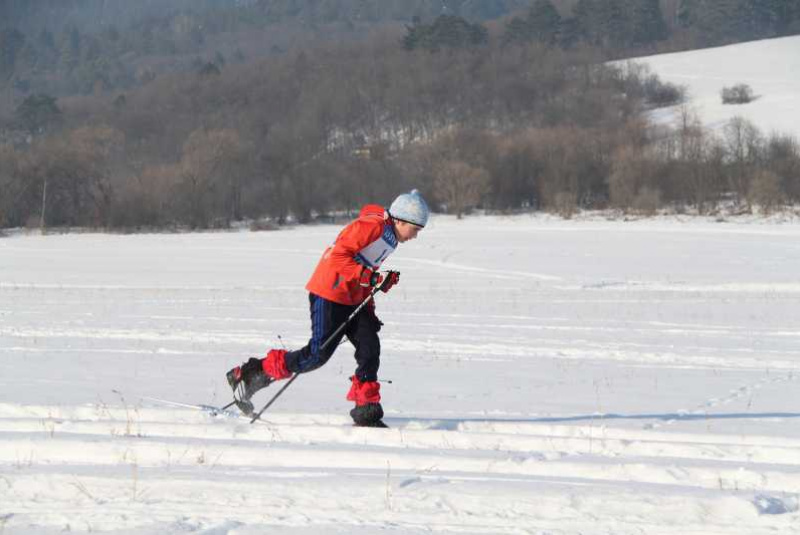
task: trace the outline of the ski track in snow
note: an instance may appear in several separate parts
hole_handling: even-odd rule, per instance
[[[420,239],[404,246],[390,262],[404,273],[402,283],[376,305],[383,322],[381,378],[388,430],[351,428],[344,397],[353,363],[347,343],[324,368],[295,383],[260,423],[184,408],[180,404],[226,404],[230,396],[223,372],[270,347],[298,347],[308,339],[308,311],[302,286],[317,254],[339,230],[314,228],[282,233],[170,236],[27,236],[0,240],[0,535],[103,531],[131,534],[192,533],[209,535],[426,533],[545,534],[759,534],[800,532],[800,411],[794,402],[800,383],[799,231],[791,225],[759,228],[683,222],[571,222],[518,218],[437,219]],[[265,263],[272,250],[286,253],[280,263]],[[39,269],[41,255],[50,255],[49,269]]]
[[[313,507],[315,523],[391,524],[397,527],[415,528],[408,515],[441,531],[467,531],[475,533],[521,533],[520,525],[556,533],[591,529],[594,522],[608,521],[620,512],[603,500],[637,505],[623,532],[658,532],[656,519],[673,514],[681,517],[680,528],[690,532],[705,522],[713,522],[713,533],[739,533],[739,522],[759,519],[763,526],[753,525],[751,533],[768,532],[771,524],[754,514],[748,501],[757,493],[790,494],[800,486],[800,440],[761,436],[738,437],[613,429],[602,425],[556,425],[500,420],[451,420],[388,418],[393,430],[352,429],[346,417],[320,414],[280,414],[252,427],[246,420],[212,416],[199,411],[152,406],[145,402],[120,408],[99,405],[77,407],[0,405],[0,462],[11,469],[0,476],[0,495],[4,508],[16,511],[7,523],[33,518],[45,525],[63,522],[73,529],[140,528],[155,524],[177,532],[175,518],[194,517],[193,524],[204,529],[226,523],[235,506],[237,522],[286,526],[304,524],[303,511]],[[478,489],[489,486],[495,494],[490,505],[483,503]],[[330,495],[332,486],[349,494],[344,502]],[[686,497],[692,497],[694,513],[686,514]],[[559,511],[558,518],[547,518],[555,505]]]

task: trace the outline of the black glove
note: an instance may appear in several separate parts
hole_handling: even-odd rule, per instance
[[[385,293],[389,291],[393,286],[399,283],[400,273],[397,271],[389,271],[385,279],[380,287],[381,291]]]

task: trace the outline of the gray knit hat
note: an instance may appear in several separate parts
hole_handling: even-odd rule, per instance
[[[429,209],[427,204],[417,189],[413,189],[410,193],[405,193],[400,195],[394,200],[389,208],[389,215],[396,220],[401,220],[422,227],[426,226],[429,215]]]

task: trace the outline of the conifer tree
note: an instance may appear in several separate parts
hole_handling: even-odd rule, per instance
[[[778,31],[778,21],[780,5],[794,3],[792,2],[781,2],[777,0],[743,0],[738,11],[743,23],[747,30],[748,37],[758,38],[774,36]]]
[[[46,29],[42,29],[39,33],[36,39],[36,47],[40,64],[44,67],[47,68],[54,66],[58,60],[58,50],[52,32]]]
[[[529,27],[526,20],[520,17],[513,17],[510,21],[506,23],[506,29],[503,38],[503,43],[521,43],[528,42],[530,39]]]
[[[562,18],[550,0],[536,0],[525,18],[515,17],[506,24],[506,31],[504,37],[504,42],[522,42],[527,43],[536,41],[553,46],[557,42]]]
[[[631,19],[625,5],[624,0],[602,0],[594,4],[596,12],[598,28],[599,44],[607,47],[620,48],[628,46],[632,43],[632,36]]]
[[[0,82],[5,81],[13,75],[17,61],[25,44],[25,35],[15,28],[7,28],[0,31]]]
[[[15,117],[19,124],[31,134],[37,134],[43,132],[47,126],[56,123],[60,120],[62,113],[57,104],[56,98],[45,94],[36,94],[28,97],[19,105],[15,111]]]
[[[688,27],[695,28],[706,40],[710,44],[736,41],[749,34],[747,14],[744,4],[747,0],[693,0],[686,3],[683,19]]]
[[[73,27],[64,31],[61,35],[58,46],[60,55],[59,60],[60,66],[68,72],[71,72],[78,64],[80,57],[81,34],[77,28]]]
[[[537,0],[529,11],[528,18],[528,25],[534,39],[540,42],[551,45],[556,43],[562,19],[560,15],[550,0]]]
[[[574,10],[574,18],[576,22],[577,32],[580,36],[581,40],[592,45],[599,45],[602,37],[602,31],[599,20],[599,13],[596,0],[578,0]]]
[[[568,49],[576,45],[581,39],[581,29],[580,24],[577,18],[573,16],[562,19],[559,35],[559,43],[561,47]]]
[[[694,25],[696,21],[697,6],[699,2],[698,0],[681,0],[678,7],[677,14],[677,21],[681,27],[688,28]]]
[[[631,42],[635,45],[644,45],[665,39],[669,33],[664,19],[659,0],[633,0],[629,2],[629,8],[631,27]]]
[[[780,2],[778,9],[778,30],[782,35],[796,33],[800,33],[800,2]]]
[[[464,19],[454,15],[441,15],[430,25],[420,23],[410,27],[406,26],[407,32],[402,41],[403,47],[407,50],[413,50],[419,48],[434,51],[444,48],[461,48],[486,44],[488,40],[488,31],[481,24],[471,24]]]

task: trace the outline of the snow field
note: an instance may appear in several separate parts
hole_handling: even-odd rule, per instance
[[[568,532],[547,521],[553,506],[563,510],[556,520],[579,530],[592,528],[581,521],[591,511],[598,519],[617,522],[620,511],[599,502],[597,493],[621,500],[636,512],[626,528],[649,529],[648,515],[671,513],[682,516],[681,528],[690,530],[698,518],[688,517],[677,495],[665,510],[660,504],[663,494],[704,494],[704,490],[785,493],[800,485],[800,440],[772,440],[768,437],[687,436],[641,431],[614,430],[603,426],[566,426],[517,422],[442,421],[389,419],[394,428],[388,431],[350,428],[345,417],[307,414],[277,415],[267,423],[251,426],[243,419],[233,420],[184,409],[25,406],[0,406],[0,436],[15,447],[2,449],[0,463],[15,467],[21,476],[3,479],[7,486],[3,502],[24,511],[27,503],[52,504],[36,517],[58,523],[66,510],[78,511],[92,529],[140,527],[135,511],[148,509],[147,520],[168,525],[182,512],[199,526],[224,523],[235,506],[237,522],[257,524],[267,518],[289,526],[299,521],[297,514],[311,507],[314,523],[345,522],[360,518],[359,503],[385,521],[415,529],[415,522],[391,520],[404,512],[446,530],[459,530],[454,518],[468,513],[471,532],[519,532],[519,525],[549,526],[553,533]],[[730,517],[729,498],[704,496],[699,502],[710,508],[722,508],[715,533],[737,532],[732,519],[754,518],[754,511]],[[598,500],[591,509],[568,507],[558,488],[565,486],[585,500]],[[196,498],[208,504],[226,496],[234,501],[215,508],[205,505],[198,519]],[[348,503],[323,491],[326,484],[346,493],[357,500]],[[497,500],[509,500],[502,515],[498,519]],[[251,501],[257,512],[237,511]],[[480,495],[492,486],[492,501]],[[638,490],[634,493],[625,486],[633,482]],[[592,496],[583,496],[582,488],[592,490]]]
[[[684,86],[688,89],[687,102],[689,109],[697,113],[704,124],[717,129],[723,126],[734,117],[741,117],[753,123],[766,135],[776,132],[800,138],[800,55],[796,54],[800,46],[800,35],[748,42],[706,49],[636,58],[631,61],[647,64],[662,80]],[[723,88],[734,86],[747,83],[752,89],[757,99],[745,105],[724,105],[721,100],[721,92]],[[679,109],[658,111],[657,117],[668,121],[672,112],[679,113]]]
[[[336,234],[338,227],[310,227],[278,232],[123,236],[92,235],[16,236],[0,240],[0,534],[106,531],[130,534],[171,533],[236,534],[265,533],[643,533],[752,534],[800,531],[800,412],[796,406],[800,361],[799,229],[793,225],[664,220],[619,223],[596,220],[562,221],[541,217],[436,218],[416,242],[402,245],[386,266],[402,271],[401,283],[377,303],[383,322],[381,379],[389,430],[351,428],[345,396],[354,363],[346,343],[324,368],[297,380],[259,424],[186,408],[183,404],[226,404],[230,397],[223,373],[233,365],[273,347],[297,347],[308,338],[308,312],[303,284],[323,248]]]

